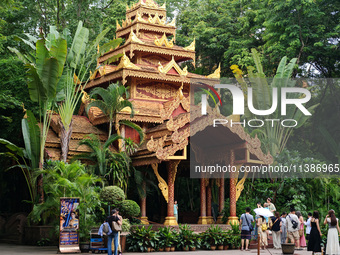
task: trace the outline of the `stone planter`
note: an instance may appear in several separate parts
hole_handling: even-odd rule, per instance
[[[196,247],[190,247],[190,251],[196,251]]]
[[[288,243],[290,244],[281,244],[282,248],[282,253],[285,254],[294,254],[295,248],[295,244]]]
[[[211,245],[210,248],[212,250],[216,250],[216,245]]]
[[[219,245],[217,248],[219,249],[217,250],[223,250],[224,248],[224,246],[223,245]]]
[[[171,248],[172,247],[165,247],[165,250],[166,252],[170,252]]]
[[[171,247],[170,250],[171,251],[175,251],[175,247]]]

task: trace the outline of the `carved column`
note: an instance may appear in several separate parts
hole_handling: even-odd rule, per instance
[[[212,215],[212,186],[211,188],[212,183],[211,183],[208,178],[208,183],[209,183],[207,187],[207,216],[208,224],[213,224],[214,222]]]
[[[148,219],[148,217],[146,215],[146,184],[144,180],[143,182],[143,187],[144,197],[142,197],[140,201],[141,211],[141,223],[147,225],[149,224]]]
[[[206,214],[206,180],[205,178],[201,178],[200,181],[200,208],[201,214],[198,221],[198,224],[208,224],[208,222]]]
[[[222,217],[222,212],[224,208],[225,192],[225,180],[223,175],[218,181],[219,181],[219,215],[217,221],[218,224],[222,224],[222,220],[223,216]]]
[[[165,219],[164,225],[178,225],[178,224],[175,217],[174,216],[174,184],[177,171],[178,164],[180,163],[180,160],[175,160],[167,162],[168,180],[168,199],[167,212],[167,216]]]
[[[236,214],[236,191],[237,173],[230,172],[230,215],[228,218],[228,224],[239,224],[238,218]],[[230,165],[233,166],[234,166],[235,159],[235,155],[234,150],[230,150]]]

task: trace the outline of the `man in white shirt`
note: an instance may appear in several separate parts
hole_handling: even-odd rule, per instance
[[[306,239],[308,242],[309,238],[309,237],[311,229],[311,223],[312,213],[308,213],[308,219],[305,223],[304,221],[304,225],[306,225]]]
[[[291,243],[295,243],[295,245],[297,248],[297,250],[300,250],[300,240],[299,242],[300,237],[299,232],[300,226],[300,222],[298,218],[295,214],[295,209],[292,208],[291,211],[286,218],[286,224],[288,237],[287,235],[287,243],[289,238],[291,242]]]

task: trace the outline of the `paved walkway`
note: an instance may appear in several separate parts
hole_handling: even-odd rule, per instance
[[[57,247],[53,246],[40,247],[36,246],[29,246],[8,244],[0,243],[0,255],[15,255],[19,254],[34,255],[53,255],[57,254]],[[232,255],[248,255],[246,254],[253,255],[258,253],[256,249],[248,251],[232,250],[221,251],[215,250],[217,251],[200,250],[192,252],[188,251],[189,252],[174,251],[176,252],[154,252],[151,254],[158,255],[206,255],[204,254],[225,255],[227,254]],[[270,250],[261,250],[261,255],[275,255],[282,254],[281,250],[268,249]],[[311,255],[312,253],[305,250],[301,251],[295,251],[295,255]],[[129,255],[146,254],[148,253],[139,253],[125,252],[124,255]],[[93,253],[88,253],[91,254]]]

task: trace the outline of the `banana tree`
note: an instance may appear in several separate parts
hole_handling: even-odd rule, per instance
[[[293,87],[296,85],[296,81],[292,80],[291,78],[297,59],[293,58],[287,65],[287,57],[283,57],[280,62],[275,76],[271,82],[265,77],[259,55],[255,49],[252,49],[252,56],[254,60],[256,68],[252,67],[247,67],[247,75],[253,91],[253,105],[255,109],[264,110],[270,109],[272,105],[272,94],[273,88],[277,88],[278,94],[277,98],[278,100],[277,105],[281,105],[281,88],[288,87]],[[269,124],[263,129],[256,128],[251,132],[254,134],[258,134],[261,141],[265,148],[274,156],[279,155],[284,148],[287,142],[294,129],[292,128],[287,128],[279,124]],[[285,118],[295,120],[298,124],[293,128],[300,128],[307,120],[309,116],[306,116],[296,107],[289,107],[285,116]],[[265,116],[259,116],[252,113],[247,107],[246,109],[244,117],[248,119],[257,119],[261,120],[270,119],[277,120],[281,118],[281,111],[276,109],[272,114]],[[245,100],[247,99],[247,82],[236,65],[232,66],[234,75],[246,95]],[[318,105],[318,103],[307,108],[308,111],[312,113]],[[290,98],[296,98],[301,96],[295,93],[294,95],[290,95]]]
[[[1,155],[12,158],[17,164],[7,169],[10,170],[19,167],[24,175],[28,188],[31,201],[32,204],[35,203],[36,197],[36,178],[34,178],[35,174],[39,167],[40,139],[40,130],[37,122],[32,112],[27,109],[27,118],[22,120],[22,131],[24,140],[25,148],[21,148],[10,142],[4,139],[0,139],[0,143],[6,145],[7,151],[0,154]]]
[[[58,108],[60,119],[59,123],[61,128],[61,133],[60,137],[61,141],[61,150],[62,152],[61,157],[64,162],[66,162],[68,153],[70,139],[72,132],[72,118],[76,107],[82,95],[79,91],[79,85],[82,84],[82,89],[84,89],[89,79],[89,69],[95,60],[99,57],[100,53],[105,52],[111,48],[116,48],[122,41],[122,39],[118,39],[112,40],[102,46],[100,52],[96,52],[96,48],[102,40],[109,30],[109,28],[100,33],[93,42],[89,42],[89,30],[82,26],[82,22],[80,21],[70,48],[68,51],[64,75],[61,85],[64,97]],[[113,61],[121,55],[116,55],[108,61]],[[55,38],[59,37],[59,33],[55,30]]]
[[[35,52],[33,56],[31,53],[22,53],[18,50],[13,48],[9,48],[12,52],[16,53],[19,59],[23,61],[27,70],[27,76],[30,99],[39,104],[40,116],[40,123],[42,123],[40,138],[40,153],[39,168],[42,169],[44,160],[44,149],[51,118],[51,112],[53,109],[53,100],[56,98],[57,86],[61,78],[64,68],[67,52],[67,44],[65,39],[61,38],[56,39],[53,44],[49,43],[44,37],[42,30],[40,34],[40,39],[36,40],[35,46],[30,41],[22,40],[28,44]],[[38,188],[40,196],[40,201],[44,201],[44,196],[42,188],[42,174],[38,180]]]

